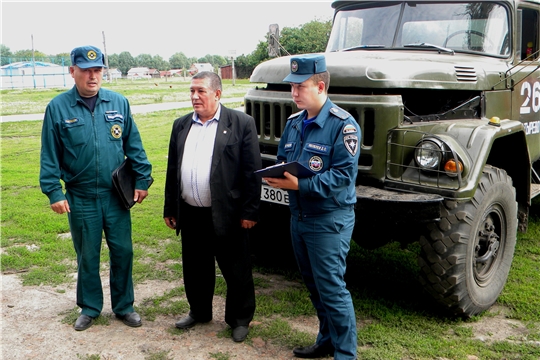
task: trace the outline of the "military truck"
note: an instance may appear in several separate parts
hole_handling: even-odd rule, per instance
[[[405,244],[419,240],[421,251],[418,259],[421,283],[428,293],[454,315],[468,317],[485,311],[496,301],[506,282],[512,262],[518,231],[526,232],[532,199],[540,193],[540,39],[540,0],[442,1],[335,1],[332,5],[335,11],[325,57],[331,77],[329,95],[332,101],[353,115],[362,129],[362,134],[356,191],[357,195],[356,222],[353,240],[365,248],[377,248],[393,240]],[[245,95],[245,112],[255,118],[264,166],[275,164],[279,140],[288,117],[298,111],[291,97],[290,84],[282,82],[290,68],[290,55],[264,62],[255,68],[249,80],[257,86]],[[260,232],[271,244],[288,236],[288,197],[286,192],[262,185]]]

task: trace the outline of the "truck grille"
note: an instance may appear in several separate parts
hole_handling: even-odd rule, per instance
[[[334,103],[347,111],[356,119],[362,131],[362,137],[360,146],[359,177],[363,176],[383,181],[385,176],[386,144],[386,137],[390,129],[398,127],[403,119],[403,104],[400,96],[392,95],[365,96],[357,95],[330,94],[330,98]],[[264,90],[250,90],[245,99],[245,112],[255,119],[262,155],[273,156],[277,155],[277,147],[285,125],[289,116],[299,110],[291,99],[289,92],[283,92]]]

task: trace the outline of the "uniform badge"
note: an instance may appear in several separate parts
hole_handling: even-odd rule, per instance
[[[122,134],[122,128],[118,125],[116,124],[111,127],[111,135],[116,139],[120,138]]]
[[[292,61],[291,64],[291,72],[293,72],[293,73],[298,71],[298,65],[297,61]]]
[[[93,60],[95,60],[97,57],[97,55],[95,51],[93,50],[89,50],[91,51],[88,51],[87,55],[88,59]]]
[[[344,138],[344,143],[347,150],[352,156],[355,156],[357,152],[358,146],[358,137],[355,135],[345,135]]]
[[[347,124],[343,129],[343,134],[356,133],[357,131],[357,129],[351,124]]]
[[[310,158],[308,163],[311,170],[317,172],[322,170],[323,166],[323,160],[318,156],[314,156]]]

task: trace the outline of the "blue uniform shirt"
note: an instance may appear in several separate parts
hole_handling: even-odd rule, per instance
[[[305,128],[302,139],[302,124],[307,115],[307,111],[303,111],[290,117],[286,125],[279,145],[277,163],[298,161],[315,172],[315,176],[299,179],[299,191],[289,191],[290,210],[292,214],[305,216],[323,214],[345,207],[350,206],[356,203],[355,183],[358,170],[358,161],[360,149],[361,130],[354,118],[344,110],[338,107],[327,99],[317,118]]]

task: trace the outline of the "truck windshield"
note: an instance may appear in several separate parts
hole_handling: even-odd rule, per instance
[[[480,1],[478,2],[461,3],[383,2],[370,2],[365,7],[350,5],[340,9],[335,16],[327,51],[348,51],[366,49],[378,49],[397,48],[410,50],[415,48],[422,49],[431,49],[439,51],[443,48],[460,52],[472,52],[498,56],[509,56],[510,49],[509,15],[506,8],[498,3]]]

